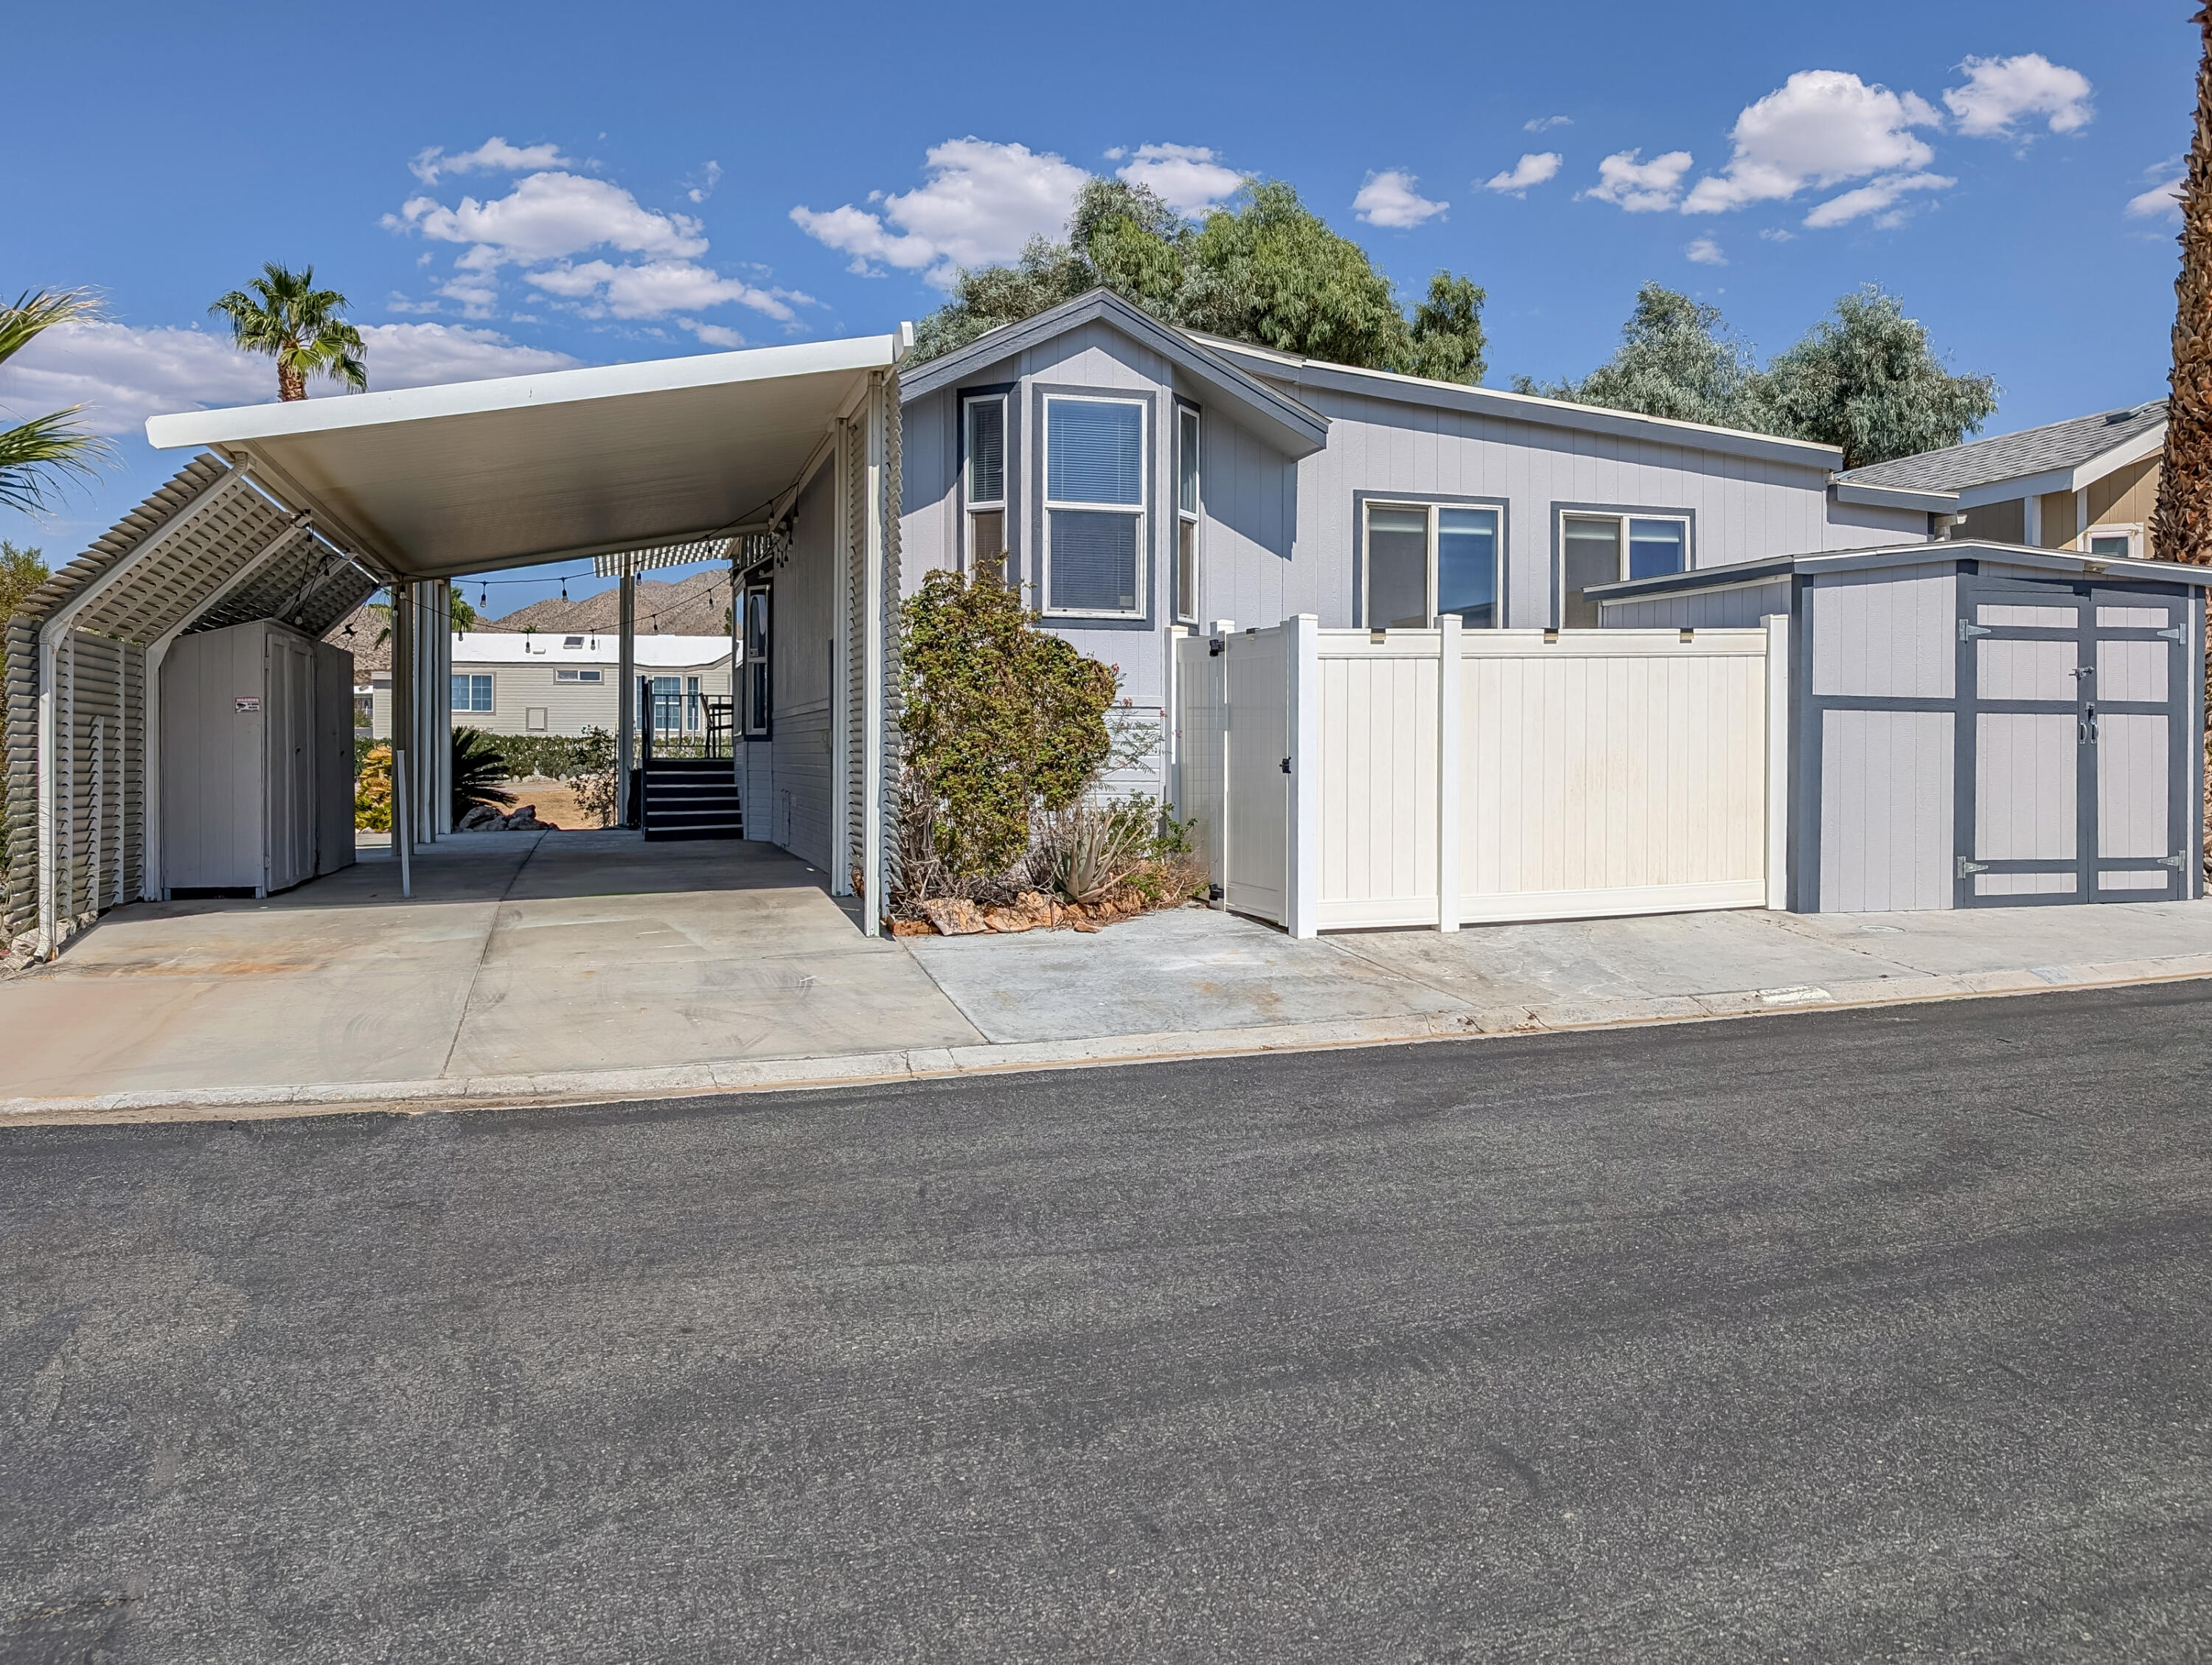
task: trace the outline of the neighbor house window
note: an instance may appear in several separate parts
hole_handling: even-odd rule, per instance
[[[701,689],[701,679],[696,676],[685,678],[684,727],[689,731],[696,732],[703,727]]]
[[[742,623],[742,682],[744,733],[750,738],[765,738],[769,732],[770,702],[769,655],[769,590],[764,586],[749,586],[744,592]]]
[[[650,678],[652,699],[653,727],[657,733],[679,732],[684,725],[681,696],[682,679],[673,676],[656,676]]]
[[[1598,604],[1583,594],[1587,588],[1624,580],[1684,572],[1691,564],[1688,517],[1570,513],[1561,517],[1562,624],[1570,627],[1595,627],[1601,623]]]
[[[1197,410],[1183,405],[1177,411],[1177,537],[1175,574],[1175,618],[1180,622],[1194,622],[1199,618],[1200,464],[1200,418]]]
[[[1045,611],[1057,614],[1139,615],[1144,550],[1146,406],[1140,402],[1095,398],[1055,397],[1046,399],[1046,547],[1044,562]]]
[[[1446,614],[1457,615],[1468,629],[1496,629],[1500,624],[1500,511],[1494,507],[1370,501],[1365,507],[1365,623],[1370,628],[1428,628]]]
[[[963,495],[965,501],[965,546],[963,556],[965,569],[973,574],[983,562],[1003,560],[1007,553],[1006,476],[1006,397],[1000,394],[968,398],[963,404]]]
[[[555,675],[556,683],[595,684],[602,683],[604,674],[600,670],[556,669]]]
[[[2133,526],[2102,526],[2091,528],[2084,538],[2084,548],[2088,554],[2099,559],[2130,559],[2136,553],[2140,528]]]
[[[489,712],[493,710],[493,676],[488,675],[456,673],[452,676],[452,708],[457,712]]]

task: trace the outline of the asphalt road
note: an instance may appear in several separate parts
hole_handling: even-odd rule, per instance
[[[1312,1660],[2177,1659],[2212,1654],[2211,984],[1679,1027],[610,1109],[133,1127],[16,1128],[0,1133],[0,1657],[9,1661]]]

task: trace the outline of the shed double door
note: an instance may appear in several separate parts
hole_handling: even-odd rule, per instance
[[[313,659],[307,640],[272,629],[267,632],[265,653],[266,830],[264,888],[270,895],[315,877],[317,831]]]
[[[2055,583],[1960,576],[1958,675],[1960,696],[1955,904],[1961,907],[2172,900],[2185,896],[2196,860],[2193,749],[2196,678],[2190,662],[2191,601],[2182,596]]]

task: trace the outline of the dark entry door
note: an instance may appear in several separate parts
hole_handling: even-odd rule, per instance
[[[1956,905],[1965,907],[2179,899],[2186,894],[2195,818],[2190,815],[2191,680],[2185,672],[2190,630],[2184,598],[2148,592],[1961,575],[1958,674],[1960,695]]]

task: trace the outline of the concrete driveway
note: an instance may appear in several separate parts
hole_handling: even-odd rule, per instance
[[[645,844],[635,833],[567,832],[456,836],[416,860],[414,899],[399,898],[397,864],[386,853],[267,901],[197,901],[119,908],[50,966],[0,984],[8,1097],[324,1082],[374,1084],[447,1076],[507,1076],[744,1058],[869,1051],[886,1044],[953,1046],[982,1039],[913,959],[893,941],[866,939],[814,869],[767,844],[729,841]]]

